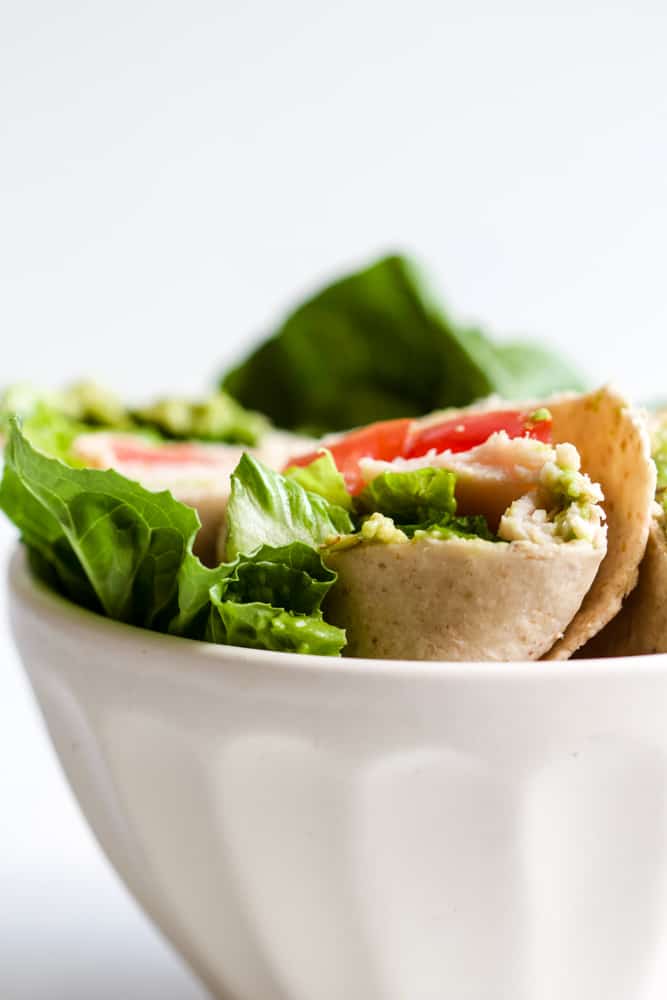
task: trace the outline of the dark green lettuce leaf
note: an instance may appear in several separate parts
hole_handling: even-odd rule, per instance
[[[350,511],[353,506],[352,498],[347,489],[343,475],[338,470],[330,452],[324,449],[321,455],[307,466],[291,466],[283,473],[292,479],[306,490],[324,497],[331,503]]]
[[[433,301],[416,266],[404,257],[389,256],[322,289],[297,308],[246,360],[225,375],[221,385],[243,405],[264,412],[279,426],[319,434],[401,416],[417,416],[439,408],[465,405],[493,392],[507,398],[528,398],[566,389],[581,389],[580,379],[566,363],[546,349],[529,344],[496,345],[480,331],[459,326]]]
[[[232,487],[227,509],[227,558],[231,561],[241,553],[252,553],[261,545],[280,547],[299,540],[316,549],[330,536],[349,533],[354,528],[348,512],[316,494],[303,489],[297,482],[272,470],[250,455],[244,453],[232,477]]]
[[[201,524],[194,510],[176,502],[169,493],[152,493],[110,470],[73,469],[40,453],[29,444],[13,419],[5,453],[5,470],[0,490],[0,506],[19,527],[26,542],[50,564],[64,594],[79,603],[96,604],[110,618],[150,627],[175,598],[178,569]]]

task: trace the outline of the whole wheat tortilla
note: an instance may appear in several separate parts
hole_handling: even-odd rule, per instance
[[[614,388],[606,387],[588,394],[563,396],[544,403],[553,415],[553,442],[571,442],[577,447],[582,461],[582,470],[602,486],[605,498],[603,505],[607,516],[608,538],[607,554],[594,581],[579,610],[560,639],[546,655],[544,659],[566,659],[598,633],[619,611],[624,599],[636,585],[640,563],[646,549],[656,486],[656,469],[651,457],[651,444],[645,416]]]
[[[651,524],[646,551],[640,567],[638,583],[625,602],[621,610],[611,622],[580,651],[583,657],[626,656],[667,652],[667,538],[663,521],[655,517]]]
[[[347,630],[346,656],[457,661],[494,660],[535,660],[549,650],[571,620],[594,579],[605,551],[582,542],[538,545],[531,542],[498,543],[457,538],[442,540],[427,538],[396,544],[368,544],[328,554],[325,561],[340,575],[324,607],[326,619]]]

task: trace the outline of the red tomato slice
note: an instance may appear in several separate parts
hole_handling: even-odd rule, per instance
[[[439,453],[444,451],[461,452],[482,444],[495,432],[503,430],[512,438],[529,437],[547,443],[551,441],[551,418],[535,421],[531,419],[531,413],[511,410],[464,414],[422,427],[415,420],[403,419],[375,423],[349,433],[339,440],[327,446],[333,457],[337,468],[343,474],[347,488],[354,496],[365,486],[359,468],[359,461],[363,458],[390,461],[397,457],[414,458],[422,456],[434,449]],[[306,466],[318,458],[321,451],[316,451],[293,458],[286,465]]]
[[[341,439],[326,446],[331,453],[337,468],[343,474],[347,488],[353,494],[358,493],[364,486],[359,469],[359,460],[365,457],[388,461],[402,454],[413,420],[409,419],[397,419],[389,421],[378,422],[351,432]],[[292,465],[307,466],[321,455],[320,450],[293,458],[288,462],[286,468]]]
[[[466,451],[483,443],[494,433],[502,430],[506,432],[510,438],[529,437],[547,443],[551,441],[552,418],[535,421],[531,420],[531,414],[512,410],[465,414],[423,427],[417,426],[409,436],[405,449],[402,454],[405,458],[421,457],[434,448],[438,453],[445,451],[459,452]]]

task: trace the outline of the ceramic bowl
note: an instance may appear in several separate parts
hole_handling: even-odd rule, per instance
[[[218,998],[242,1000],[664,1000],[667,987],[667,656],[547,663],[461,664],[332,659],[206,645],[120,625],[73,606],[31,578],[21,551],[11,564],[11,615],[16,641],[64,769],[99,842],[135,896]]]

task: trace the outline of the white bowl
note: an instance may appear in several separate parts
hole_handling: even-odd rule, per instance
[[[65,771],[105,852],[142,905],[189,961],[216,997],[241,1000],[665,1000],[667,988],[667,656],[554,663],[460,664],[327,659],[220,647],[164,636],[115,623],[69,604],[32,579],[20,552],[11,565],[11,614],[16,640]]]

